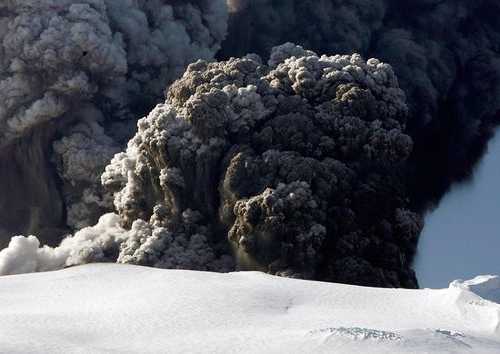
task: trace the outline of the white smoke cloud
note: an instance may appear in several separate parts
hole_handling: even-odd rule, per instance
[[[82,229],[73,236],[67,237],[61,242],[60,246],[54,248],[46,246],[40,247],[40,242],[38,238],[34,236],[25,237],[23,236],[17,236],[12,238],[8,247],[0,251],[0,275],[8,275],[33,272],[56,270],[68,266],[91,262],[92,261],[105,261],[107,256],[105,252],[111,252],[116,251],[117,244],[124,238],[127,232],[119,226],[119,217],[115,214],[106,214],[100,218],[98,223],[94,226]]]
[[[96,225],[84,228],[73,235],[66,236],[58,247],[41,246],[40,240],[35,236],[16,236],[12,238],[8,246],[0,251],[0,275],[8,275],[56,270],[71,266],[97,262],[111,262],[153,265],[163,268],[176,269],[211,270],[228,271],[233,267],[231,258],[228,256],[217,259],[206,238],[200,234],[192,236],[178,234],[174,235],[165,228],[155,225],[153,221],[149,223],[142,220],[136,220],[128,231],[120,226],[121,220],[117,214],[109,213],[102,216]],[[192,215],[188,211],[185,215],[187,223]]]

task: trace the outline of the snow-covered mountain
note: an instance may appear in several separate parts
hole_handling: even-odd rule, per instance
[[[479,277],[471,281],[455,281],[445,290],[410,290],[369,288],[282,278],[255,272],[245,272],[224,274],[105,264],[94,264],[53,272],[0,277],[0,353],[357,353],[500,353],[500,278],[491,276]]]

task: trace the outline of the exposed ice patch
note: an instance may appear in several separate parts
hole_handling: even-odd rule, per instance
[[[458,346],[462,346],[464,347],[471,348],[471,346],[465,342],[465,341],[467,337],[463,334],[459,332],[450,330],[438,329],[434,331],[437,336],[437,337],[441,337],[446,340]]]
[[[336,328],[325,328],[309,332],[309,334],[314,335],[326,335],[326,339],[332,336],[343,337],[358,341],[359,340],[368,340],[387,341],[391,341],[402,340],[401,336],[393,332],[391,332],[373,329],[356,327],[340,327]]]

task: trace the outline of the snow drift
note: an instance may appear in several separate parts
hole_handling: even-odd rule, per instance
[[[456,280],[450,284],[450,288],[455,287],[453,288],[463,289],[474,293],[486,300],[492,301],[500,304],[500,276],[493,276],[479,276],[473,279],[465,281],[461,280]]]
[[[226,353],[401,353],[452,353],[497,354],[500,350],[500,304],[485,300],[474,293],[490,287],[491,282],[476,281],[470,290],[453,286],[447,289],[429,290],[376,289],[275,277],[256,272],[223,274],[154,269],[140,267],[94,264],[55,272],[3,277],[0,283],[0,353],[105,353],[116,352],[139,353],[205,353],[209,352]]]

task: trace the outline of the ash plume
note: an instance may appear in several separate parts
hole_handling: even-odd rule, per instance
[[[131,263],[160,267],[222,271],[238,269],[256,269],[279,275],[375,286],[418,287],[411,265],[422,226],[422,215],[438,202],[451,185],[470,176],[500,118],[500,24],[495,16],[500,10],[496,0],[351,0],[274,0],[180,1],[46,0],[37,2],[14,0],[0,4],[0,100],[6,103],[0,107],[0,195],[0,235],[36,233],[41,237],[16,237],[0,255],[0,274],[47,270],[96,261]],[[136,119],[150,110],[167,87],[167,100],[138,122],[138,130],[123,152],[117,154],[132,135]],[[67,228],[79,230],[54,248],[39,244],[55,245]],[[98,216],[114,208],[115,214],[104,214],[94,226]],[[215,55],[220,62],[209,63]]]
[[[407,130],[415,142],[408,179],[412,179],[412,200],[417,208],[424,210],[439,200],[452,183],[470,176],[477,161],[482,155],[493,129],[500,120],[500,25],[495,16],[500,10],[500,4],[494,0],[411,0],[407,1],[389,0],[292,0],[288,1],[272,0],[228,0],[230,10],[229,35],[219,55],[221,59],[253,52],[266,56],[272,46],[291,41],[320,53],[360,53],[366,57],[375,57],[392,65],[407,96],[411,117]]]
[[[95,228],[88,228],[67,239],[57,248],[38,248],[36,239],[14,238],[10,247],[0,253],[0,273],[14,273],[25,268],[24,262],[16,267],[14,253],[32,254],[34,269],[47,269],[45,259],[49,256],[49,266],[54,268],[53,255],[63,255],[57,267],[94,261],[113,261],[162,267],[225,271],[233,269],[258,269],[278,275],[378,286],[418,287],[411,265],[421,225],[420,217],[409,206],[403,175],[398,173],[412,152],[413,140],[404,133],[408,112],[405,97],[390,66],[376,59],[365,60],[359,55],[320,56],[289,43],[274,49],[266,66],[257,55],[216,63],[200,61],[190,65],[184,75],[169,88],[166,101],[138,122],[138,132],[129,143],[126,151],[115,156],[102,177],[103,186],[114,195],[114,205],[119,215],[108,214]],[[111,232],[103,231],[102,225],[111,222]]]
[[[106,196],[98,186],[99,176],[107,162],[132,135],[137,118],[151,109],[162,94],[165,86],[181,75],[187,65],[195,59],[212,59],[226,33],[227,9],[223,0],[197,0],[180,2],[172,0],[40,0],[10,0],[0,2],[0,163],[0,193],[3,197],[0,203],[0,238],[15,232],[36,232],[48,235],[57,233],[56,228],[68,225],[74,228],[93,224],[107,207]]]

